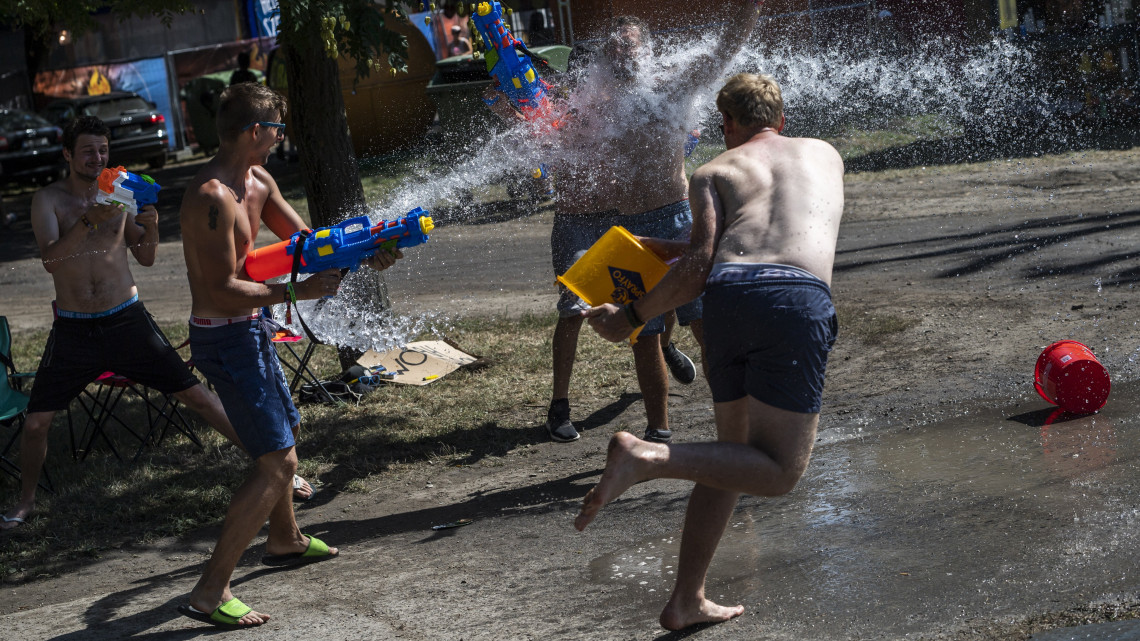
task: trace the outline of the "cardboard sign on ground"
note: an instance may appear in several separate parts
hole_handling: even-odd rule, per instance
[[[442,341],[419,341],[382,353],[370,350],[357,359],[358,364],[365,367],[383,366],[386,372],[397,374],[390,382],[423,386],[440,379],[462,366],[475,362],[478,358],[466,353]]]

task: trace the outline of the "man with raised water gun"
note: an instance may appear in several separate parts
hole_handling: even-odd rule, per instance
[[[685,68],[664,69],[655,64],[648,24],[632,15],[614,18],[609,37],[585,69],[568,101],[576,108],[572,115],[555,119],[559,145],[574,151],[552,167],[557,187],[557,208],[551,238],[552,259],[556,274],[563,274],[575,260],[611,227],[620,224],[636,235],[680,239],[687,238],[690,223],[683,149],[690,130],[677,122],[691,122],[698,90],[714,82],[748,37],[758,18],[754,2],[742,0],[738,11],[726,19],[714,49]],[[649,320],[633,347],[635,366],[647,417],[646,439],[667,443],[673,437],[668,422],[668,359],[690,383],[695,375],[690,359],[661,337],[666,328],[663,316]],[[564,442],[576,440],[580,437],[570,418],[569,385],[584,311],[589,306],[565,289],[558,302],[559,319],[553,336],[553,392],[545,426],[552,439]],[[689,325],[697,341],[702,344],[700,300],[677,308],[680,324]],[[505,118],[526,119],[526,109],[512,113],[492,97],[490,108]],[[639,92],[653,93],[647,100]]]
[[[287,567],[335,558],[339,550],[299,531],[289,496],[290,482],[298,463],[294,445],[300,417],[292,402],[261,308],[278,303],[315,299],[336,294],[341,280],[342,270],[333,266],[301,280],[269,284],[252,279],[246,266],[262,222],[282,240],[306,231],[306,225],[282,195],[272,176],[262,166],[284,135],[285,97],[257,83],[240,83],[223,91],[216,121],[220,139],[219,152],[198,173],[185,190],[181,211],[181,227],[192,301],[190,343],[195,364],[216,389],[242,443],[255,463],[252,474],[234,494],[219,538],[204,573],[178,611],[185,616],[224,628],[257,626],[266,622],[270,616],[252,609],[233,596],[229,583],[237,562],[268,517],[269,525],[263,565]],[[377,251],[362,260],[374,269],[387,269],[403,254],[397,249]],[[299,269],[305,243],[293,245]]]
[[[100,119],[85,115],[68,124],[63,133],[63,154],[70,175],[38,191],[33,198],[31,220],[44,267],[52,275],[55,293],[55,319],[32,388],[20,446],[21,489],[19,503],[0,519],[0,530],[22,526],[34,511],[36,490],[47,451],[48,431],[55,414],[107,370],[177,398],[234,443],[237,438],[217,397],[194,376],[149,315],[139,297],[127,258],[128,249],[142,267],[154,265],[158,241],[157,184],[120,168],[108,169],[110,130]]]

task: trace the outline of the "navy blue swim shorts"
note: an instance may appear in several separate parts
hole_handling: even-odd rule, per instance
[[[692,216],[687,199],[651,211],[630,215],[623,215],[616,210],[584,215],[561,215],[555,217],[551,238],[552,260],[555,274],[562,275],[603,235],[613,226],[623,226],[633,235],[674,240],[687,240],[691,229]],[[590,307],[567,288],[560,285],[561,294],[557,306],[561,317],[574,316]],[[679,324],[685,326],[702,317],[701,298],[679,306],[676,310]],[[664,315],[649,319],[638,336],[651,336],[664,332]]]
[[[190,324],[189,335],[192,357],[196,366],[214,387],[229,419],[248,454],[255,460],[264,454],[294,447],[293,427],[299,424],[300,416],[294,405],[280,364],[265,322],[259,318],[206,328]]]
[[[164,393],[175,393],[191,388],[200,382],[189,369],[158,327],[142,303],[133,298],[131,303],[100,314],[85,314],[80,317],[70,317],[71,312],[60,310],[54,322],[34,381],[28,408],[29,412],[57,411],[66,409],[71,401],[91,382],[108,370]]]
[[[704,293],[706,354],[709,364],[709,382],[714,402],[731,402],[748,395],[777,408],[800,413],[819,413],[827,361],[838,331],[836,314],[828,285],[810,273],[795,267],[765,264],[718,263],[710,273]]]

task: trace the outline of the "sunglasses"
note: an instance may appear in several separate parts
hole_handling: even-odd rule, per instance
[[[241,131],[245,131],[250,129],[255,125],[260,125],[264,127],[268,127],[278,129],[283,132],[286,126],[284,123],[273,122],[263,121],[257,121],[249,124],[243,127]]]
[[[377,386],[386,381],[391,381],[395,376],[396,372],[387,372],[383,366],[378,365],[373,368],[365,370],[364,373],[351,380],[347,381],[350,385],[358,383],[369,386]]]

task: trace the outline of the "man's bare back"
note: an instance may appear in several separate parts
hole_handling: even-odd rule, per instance
[[[805,138],[786,138],[769,129],[754,136],[746,143],[727,151],[699,169],[693,176],[694,189],[712,187],[719,196],[717,218],[722,230],[714,261],[785,264],[803,268],[830,285],[837,234],[843,210],[843,163],[838,153],[827,142]]]

